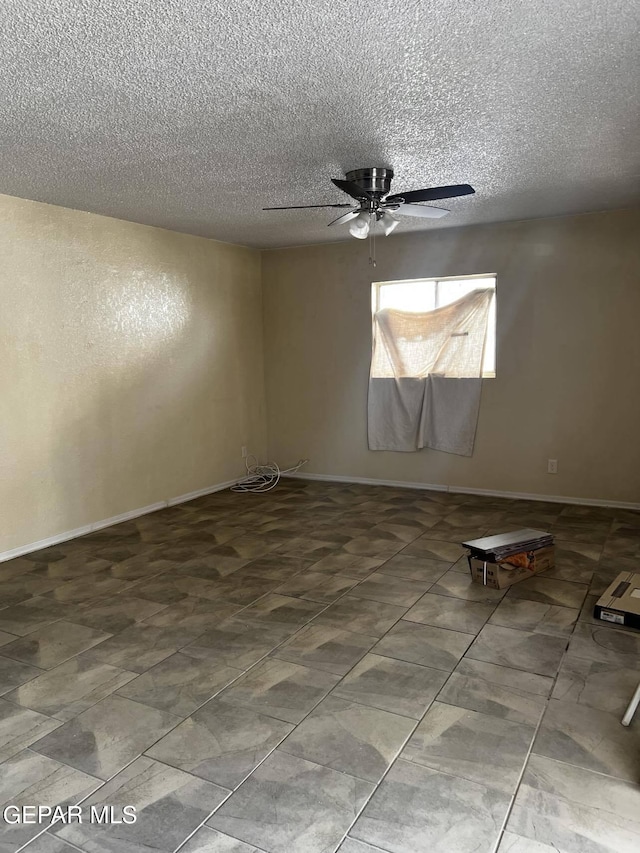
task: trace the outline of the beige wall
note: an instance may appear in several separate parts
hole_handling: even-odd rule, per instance
[[[615,211],[606,213],[392,236],[377,240],[378,267],[369,267],[367,243],[354,240],[327,245],[263,252],[263,268],[269,456],[283,463],[309,456],[307,471],[315,473],[640,503],[640,211]],[[366,403],[371,334],[370,287],[372,281],[496,272],[498,277],[498,330],[497,379],[485,380],[474,456],[465,458],[429,450],[406,454],[368,451],[366,440]],[[558,458],[559,474],[547,475],[547,458]]]
[[[265,450],[261,285],[259,251],[0,195],[0,552],[240,476],[243,470],[241,444],[262,455]]]

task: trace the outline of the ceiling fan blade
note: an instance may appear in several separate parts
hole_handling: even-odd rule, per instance
[[[331,226],[345,223],[349,221],[358,216],[361,212],[361,208],[354,208],[327,224]]]
[[[298,209],[321,208],[342,208],[351,207],[351,204],[347,203],[340,204],[327,204],[313,205],[274,207],[267,207],[261,209],[264,210],[285,210]]]
[[[335,186],[355,199],[359,201],[363,199],[370,200],[371,196],[368,192],[360,187],[355,183],[351,181],[340,179],[331,179]]]
[[[448,214],[450,211],[446,209],[428,206],[430,207],[413,204],[400,204],[395,210],[396,214],[425,218],[440,218]]]
[[[407,203],[421,202],[442,199],[458,197],[466,195],[474,194],[475,190],[468,184],[446,186],[429,188],[401,193],[397,193],[392,196],[387,197],[386,201],[403,201]]]

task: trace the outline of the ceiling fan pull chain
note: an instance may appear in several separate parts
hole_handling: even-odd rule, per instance
[[[375,217],[370,215],[370,224],[369,239],[370,245],[369,258],[369,262],[374,268],[376,267],[375,246],[375,227],[376,221]]]

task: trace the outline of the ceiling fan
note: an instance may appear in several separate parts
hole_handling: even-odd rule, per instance
[[[475,190],[469,184],[463,184],[428,188],[389,195],[391,182],[394,174],[392,169],[387,168],[371,167],[346,172],[345,179],[331,179],[333,184],[357,202],[356,207],[354,203],[305,205],[299,206],[267,207],[262,210],[282,210],[316,208],[351,208],[347,212],[330,222],[329,226],[350,222],[349,231],[352,236],[365,240],[375,222],[381,222],[385,236],[389,235],[400,222],[397,215],[405,215],[426,218],[440,218],[450,213],[447,209],[423,205],[419,203],[474,194]]]

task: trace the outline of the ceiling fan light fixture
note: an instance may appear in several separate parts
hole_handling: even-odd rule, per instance
[[[353,219],[349,226],[349,233],[354,237],[360,239],[365,239],[368,237],[370,229],[370,213],[367,211],[363,211],[354,219]]]
[[[400,220],[389,211],[385,211],[381,218],[384,234],[386,236],[390,235],[396,227],[400,224]]]

